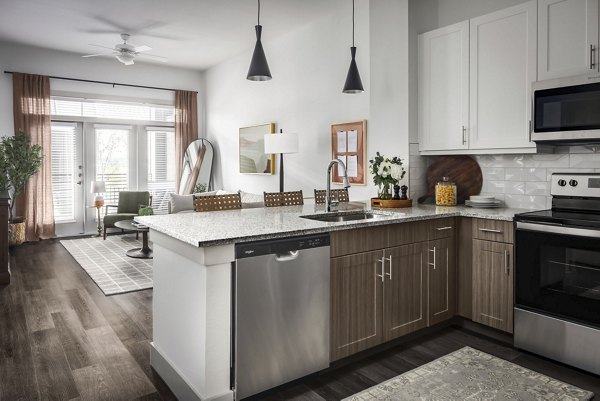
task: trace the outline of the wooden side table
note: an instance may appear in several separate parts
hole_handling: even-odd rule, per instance
[[[133,224],[133,220],[123,220],[115,223],[115,227],[122,229],[122,230],[138,232],[142,233],[142,248],[135,248],[127,251],[126,255],[133,258],[146,259],[153,259],[153,253],[152,249],[148,246],[148,236],[149,228],[145,226],[139,227]]]

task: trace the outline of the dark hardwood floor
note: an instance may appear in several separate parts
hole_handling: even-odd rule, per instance
[[[175,400],[174,396],[149,366],[149,342],[152,336],[152,290],[106,297],[57,241],[46,241],[41,243],[23,245],[12,251],[12,285],[0,287],[0,401],[28,400],[89,401],[102,400]],[[600,394],[600,378],[596,376],[514,349],[506,345],[462,329],[446,328],[330,372],[314,376],[261,397],[270,400],[339,400],[467,345],[526,367]]]

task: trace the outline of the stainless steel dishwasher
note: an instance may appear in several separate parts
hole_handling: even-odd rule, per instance
[[[268,389],[329,367],[330,271],[330,258],[329,235],[324,234],[242,244],[236,245],[236,262],[234,270],[234,332],[233,345],[234,387],[237,400],[253,395]]]

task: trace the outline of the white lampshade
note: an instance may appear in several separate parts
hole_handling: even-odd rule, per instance
[[[264,137],[265,150],[265,154],[285,154],[298,153],[299,149],[299,144],[298,135],[294,133],[281,133],[279,134],[265,134]]]
[[[106,192],[105,186],[105,182],[103,181],[91,181],[91,187],[90,192],[93,193],[101,193]]]

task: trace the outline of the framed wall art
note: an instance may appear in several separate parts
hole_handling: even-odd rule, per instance
[[[261,174],[274,175],[274,169],[275,155],[271,154],[265,154],[264,141],[264,134],[275,134],[275,123],[268,123],[259,125],[247,127],[243,127],[239,129],[239,172],[243,174]]]
[[[366,185],[366,120],[334,124],[331,126],[332,150],[332,158],[338,158],[342,160],[346,166],[350,184],[359,185]],[[332,175],[332,182],[341,184],[343,179],[335,164]]]

